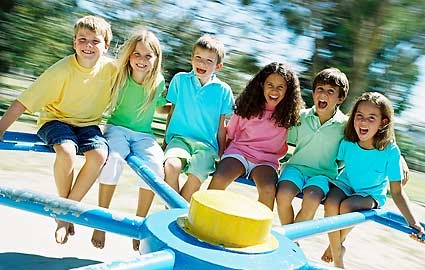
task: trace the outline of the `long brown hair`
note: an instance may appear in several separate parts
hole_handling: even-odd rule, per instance
[[[358,98],[350,113],[349,119],[345,127],[344,134],[346,140],[353,142],[358,142],[359,138],[357,132],[355,131],[354,124],[355,115],[358,109],[360,103],[365,102],[369,102],[375,105],[380,111],[382,118],[381,120],[387,119],[388,123],[378,130],[374,137],[374,147],[379,150],[383,150],[389,143],[395,141],[394,124],[394,112],[393,107],[389,99],[382,94],[377,92],[365,92]]]

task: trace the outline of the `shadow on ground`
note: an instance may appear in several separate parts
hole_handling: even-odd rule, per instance
[[[8,252],[6,253],[0,253],[0,270],[24,270],[32,269],[53,270],[60,270],[71,269],[96,264],[103,263],[98,261],[93,260],[73,258],[74,257],[56,258],[46,257],[38,255],[21,253]]]

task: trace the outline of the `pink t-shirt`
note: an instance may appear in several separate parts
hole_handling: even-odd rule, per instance
[[[247,160],[256,164],[268,164],[273,165],[277,170],[279,166],[279,159],[286,155],[288,148],[286,141],[288,130],[287,128],[277,126],[274,120],[269,120],[273,112],[272,110],[266,110],[262,118],[261,119],[257,117],[249,119],[243,118],[235,114],[231,118],[226,128],[228,137],[231,141],[229,145],[224,152],[224,154],[238,154],[244,156]]]

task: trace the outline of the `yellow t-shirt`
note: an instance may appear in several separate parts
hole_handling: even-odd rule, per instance
[[[81,127],[99,124],[102,118],[102,114],[111,101],[111,94],[113,83],[115,79],[117,67],[112,59],[102,56],[93,68],[84,68],[79,65],[74,55],[70,55],[58,61],[44,72],[26,91],[22,93],[18,99],[27,109],[31,113],[41,110],[37,124],[39,128],[40,126],[49,121],[56,120],[75,126]]]

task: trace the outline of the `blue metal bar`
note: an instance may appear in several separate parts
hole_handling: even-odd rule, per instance
[[[358,212],[354,212],[330,217],[322,218],[301,222],[285,225],[279,228],[275,228],[274,230],[284,235],[290,239],[295,240],[299,239],[316,234],[324,233],[345,228],[364,222],[371,219],[375,215],[377,210],[368,210],[370,211]]]
[[[142,233],[141,228],[145,219],[135,216],[127,216],[118,212],[114,212],[104,208],[98,207],[94,207],[90,205],[58,197],[59,196],[39,192],[35,192],[28,189],[20,189],[0,186],[0,204],[15,208],[58,219],[73,223],[119,234],[138,239],[142,239],[145,237]]]
[[[0,140],[0,149],[3,150],[25,151],[44,152],[53,152],[53,149],[45,145],[30,143],[26,143],[6,142],[1,142]]]
[[[409,227],[402,216],[384,209],[374,209],[365,211],[355,212],[329,217],[317,219],[285,225],[279,228],[273,229],[277,232],[284,235],[290,239],[295,240],[316,234],[325,233],[346,228],[367,221],[374,221],[408,234],[417,233],[417,230]],[[425,240],[425,236],[421,236],[423,240]]]
[[[120,261],[105,263],[76,268],[72,270],[102,270],[106,269],[111,270],[135,270],[139,269],[148,270],[170,270],[174,268],[175,260],[175,253],[169,249],[163,250],[146,254],[140,256],[126,261]]]
[[[44,144],[44,143],[38,136],[38,135],[31,133],[18,132],[10,131],[6,131],[3,136],[3,139],[6,141],[18,142],[35,143]]]
[[[147,165],[145,165],[141,159],[134,155],[130,154],[127,158],[127,163],[161,198],[170,208],[189,208],[189,203],[184,199],[162,179],[157,178]],[[29,133],[11,132],[5,132],[4,139],[11,142],[0,142],[0,150],[30,151],[45,152],[54,152],[51,148],[43,144],[37,135]]]
[[[159,195],[166,204],[171,208],[181,208],[185,209],[189,208],[189,203],[163,180],[158,178],[154,174],[149,168],[149,167],[145,165],[141,159],[136,156],[131,154],[131,155],[127,157],[127,162],[132,169],[153,189],[155,193]]]

